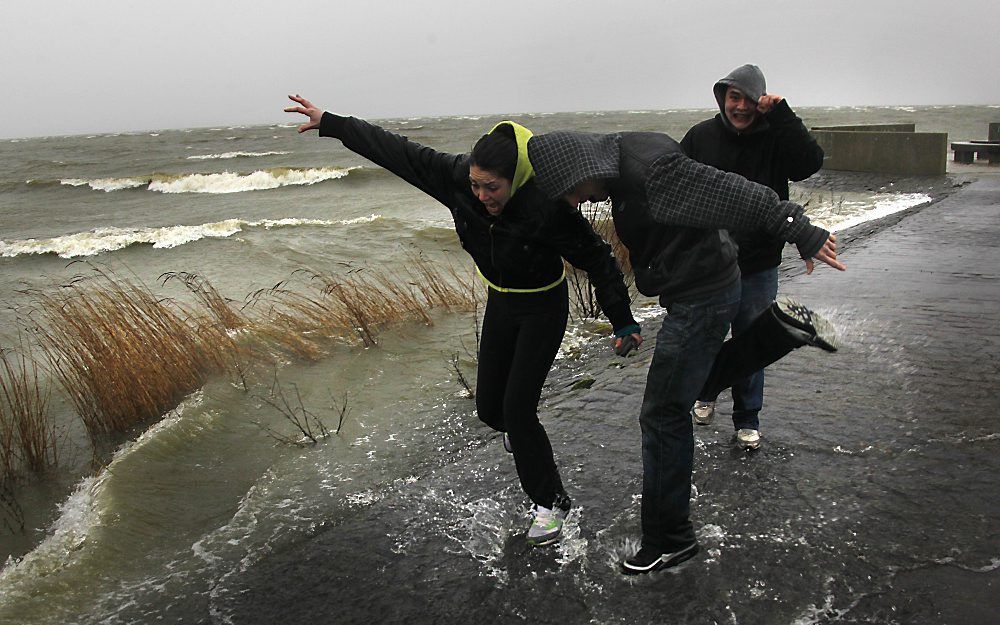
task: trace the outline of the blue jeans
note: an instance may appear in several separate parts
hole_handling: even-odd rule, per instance
[[[747,275],[743,275],[741,283],[741,298],[739,311],[732,322],[732,334],[737,336],[746,330],[757,317],[769,307],[776,298],[778,286],[778,271],[776,267]],[[764,380],[764,370],[762,369],[733,383],[732,387],[734,428],[738,430],[744,428],[759,429],[759,413],[763,404]]]
[[[712,371],[732,321],[738,313],[740,301],[740,286],[737,282],[723,293],[697,301],[670,305],[657,336],[657,341],[650,366],[639,419],[642,433],[643,485],[641,510],[643,546],[669,553],[696,541],[689,515],[694,445],[690,410]]]

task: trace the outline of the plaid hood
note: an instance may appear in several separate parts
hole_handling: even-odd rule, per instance
[[[564,131],[532,136],[528,142],[528,156],[535,173],[535,183],[549,198],[558,199],[570,191],[581,182],[592,179],[619,178],[619,134],[602,134]]]

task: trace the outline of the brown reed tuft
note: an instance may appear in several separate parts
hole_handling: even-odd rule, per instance
[[[451,265],[439,266],[415,257],[396,275],[374,270],[362,270],[340,276],[299,271],[309,278],[304,289],[294,288],[286,281],[251,294],[243,307],[235,308],[206,279],[186,271],[162,274],[162,282],[180,281],[195,298],[192,306],[157,296],[138,280],[89,263],[90,273],[78,276],[55,293],[38,292],[35,331],[50,371],[77,411],[93,439],[126,431],[175,407],[182,398],[202,386],[212,374],[237,372],[242,378],[247,361],[270,361],[276,351],[312,361],[324,356],[324,341],[357,337],[364,345],[375,345],[377,333],[386,325],[412,319],[432,324],[431,308],[476,308],[474,284]],[[4,442],[15,440],[2,431],[6,421],[0,424]],[[20,370],[29,371],[34,371],[26,360]],[[254,350],[260,344],[266,348],[263,353]],[[45,404],[37,401],[43,413]]]
[[[79,277],[55,294],[39,294],[39,304],[44,323],[39,330],[39,339],[53,372],[78,412],[92,437],[115,432],[124,432],[147,419],[160,416],[202,385],[211,374],[229,370],[234,364],[235,344],[222,325],[203,315],[199,317],[177,302],[159,298],[137,281],[92,266],[92,275]]]
[[[0,482],[18,474],[22,468],[38,473],[57,463],[57,433],[48,411],[50,387],[40,382],[38,369],[32,357],[30,345],[20,337],[18,350],[0,349]]]

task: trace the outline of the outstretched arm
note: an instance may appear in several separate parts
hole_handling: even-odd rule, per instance
[[[739,230],[761,229],[777,237],[796,244],[803,259],[815,258],[842,271],[846,267],[836,259],[836,238],[825,230],[811,224],[800,205],[780,199],[774,191],[765,186],[751,182],[736,174],[724,172],[697,162],[678,153],[672,153],[661,158],[652,166],[646,187],[646,191],[651,217],[662,223],[688,227]]]
[[[449,205],[451,195],[457,187],[468,188],[463,167],[465,156],[440,152],[412,141],[403,136],[392,133],[376,125],[357,118],[340,116],[324,111],[299,94],[290,97],[298,105],[285,108],[284,112],[304,114],[308,120],[297,128],[300,133],[318,129],[320,136],[336,137],[350,150],[388,170],[444,204]]]

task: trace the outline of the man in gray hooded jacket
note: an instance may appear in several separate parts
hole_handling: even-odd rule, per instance
[[[714,117],[697,124],[686,133],[680,144],[685,153],[696,161],[736,174],[773,189],[781,200],[789,200],[789,180],[804,180],[818,171],[823,163],[824,153],[782,96],[767,93],[765,77],[758,66],[747,64],[737,68],[715,83],[713,90],[720,112]],[[732,231],[731,235],[739,247],[738,256],[742,291],[740,311],[731,325],[733,334],[741,334],[756,317],[775,300],[778,289],[778,270],[785,241],[762,231]],[[737,443],[743,448],[754,449],[760,445],[759,413],[763,405],[764,374],[762,370],[732,384],[733,420]],[[696,424],[707,424],[712,422],[716,397],[700,397],[693,410]]]
[[[698,546],[689,516],[693,443],[693,428],[689,414],[696,397],[716,394],[738,379],[760,369],[804,344],[835,351],[831,328],[808,309],[789,300],[775,304],[754,321],[754,327],[728,342],[724,340],[740,304],[740,279],[736,247],[725,230],[761,229],[796,245],[804,259],[817,259],[842,271],[846,267],[836,259],[836,236],[809,223],[800,205],[779,199],[773,190],[689,159],[669,136],[660,133],[630,132],[607,134],[556,132],[532,137],[527,147],[537,186],[551,198],[562,198],[574,206],[584,201],[611,201],[615,229],[629,251],[637,287],[645,295],[656,296],[669,313],[662,322],[650,367],[640,415],[643,460],[642,543],[640,550],[620,563],[625,574],[643,573],[679,564],[697,553]]]

